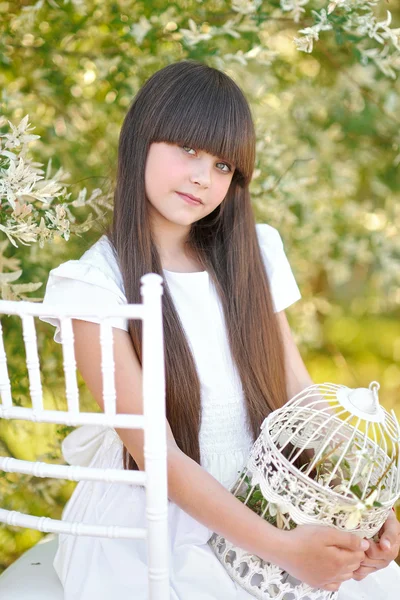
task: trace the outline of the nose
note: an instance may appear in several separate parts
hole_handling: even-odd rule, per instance
[[[205,158],[197,161],[192,161],[195,162],[190,177],[191,182],[201,186],[207,188],[209,187],[211,183],[212,163]]]

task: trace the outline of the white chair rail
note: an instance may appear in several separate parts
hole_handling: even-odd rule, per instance
[[[24,514],[0,507],[0,521],[9,525],[36,529],[43,532],[116,538],[147,539],[147,547],[150,600],[169,600],[168,531],[167,457],[164,353],[162,307],[162,276],[150,272],[141,278],[141,304],[129,304],[113,306],[108,309],[94,307],[90,309],[72,305],[67,308],[48,304],[0,300],[0,418],[62,424],[72,426],[91,424],[111,427],[144,430],[144,471],[131,471],[122,469],[104,469],[62,465],[0,457],[0,470],[4,472],[20,473],[41,477],[61,478],[73,481],[102,481],[144,486],[146,490],[146,528],[135,528],[72,522]],[[116,317],[142,320],[143,415],[123,414],[117,413],[112,326],[109,320]],[[80,407],[72,323],[73,318],[85,319],[96,318],[100,323],[101,366],[103,386],[104,413],[82,412]],[[65,381],[66,410],[52,410],[44,408],[41,370],[34,317],[47,317],[59,319]],[[31,401],[32,407],[15,406],[10,378],[1,322],[5,315],[13,315],[21,318]]]

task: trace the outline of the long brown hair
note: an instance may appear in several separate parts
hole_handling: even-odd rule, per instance
[[[136,95],[123,122],[119,142],[117,179],[115,189],[113,222],[106,231],[121,269],[127,302],[140,303],[140,277],[147,272],[163,273],[160,258],[151,233],[145,187],[145,164],[150,143],[161,142],[190,146],[232,162],[236,167],[226,198],[212,213],[192,224],[187,244],[215,284],[222,304],[232,356],[239,373],[246,402],[248,423],[254,439],[258,436],[262,422],[269,412],[283,405],[287,401],[286,392],[283,347],[278,324],[274,312],[269,285],[258,241],[249,191],[255,160],[255,133],[249,105],[238,85],[223,72],[190,59],[168,65],[151,76]],[[166,406],[167,418],[177,443],[182,451],[200,464],[199,432],[201,421],[200,385],[194,359],[167,284],[164,278],[163,312],[166,380]],[[140,364],[142,360],[141,321],[130,320],[129,331]],[[124,468],[138,469],[137,465],[124,447]]]

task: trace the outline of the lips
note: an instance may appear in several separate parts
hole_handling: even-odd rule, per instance
[[[192,204],[201,205],[202,203],[201,199],[198,198],[190,194],[180,193],[182,192],[176,192],[179,196],[188,202]]]

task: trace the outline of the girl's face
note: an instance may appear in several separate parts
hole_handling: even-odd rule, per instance
[[[225,162],[221,159],[205,152],[185,146],[180,146],[163,142],[155,142],[150,145],[146,162],[145,177],[146,194],[151,206],[151,214],[160,223],[165,220],[176,225],[188,226],[209,214],[224,200],[230,185],[234,172],[234,166]],[[193,196],[200,199],[201,203],[192,204],[183,198],[179,193]]]

